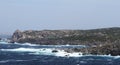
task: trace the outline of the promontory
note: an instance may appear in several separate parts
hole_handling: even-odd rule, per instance
[[[103,28],[99,29],[85,30],[40,30],[42,31],[36,30],[29,30],[23,31],[17,30],[13,33],[12,37],[12,41],[10,42],[15,42],[24,43],[26,42],[34,44],[47,45],[67,45],[65,44],[74,45],[84,45],[89,46],[88,51],[88,53],[93,54],[105,54],[120,55],[120,28],[118,27],[114,27],[112,28]],[[74,50],[77,51],[81,51],[78,49]],[[81,50],[84,52],[85,49]]]

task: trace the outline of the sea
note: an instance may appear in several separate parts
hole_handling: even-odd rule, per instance
[[[55,54],[51,53],[51,50],[55,49],[59,50],[57,49],[69,48],[67,49],[74,48],[81,48],[86,46],[82,45],[39,45],[27,43],[14,43],[0,42],[0,65],[120,65],[120,56],[103,55],[83,55],[77,56],[73,55],[71,56],[67,56],[67,57],[63,55],[62,56],[59,54]]]

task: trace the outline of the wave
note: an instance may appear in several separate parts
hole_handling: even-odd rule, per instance
[[[0,63],[4,63],[13,62],[19,62],[28,61],[30,60],[4,60],[0,61]]]
[[[57,49],[57,50],[53,48],[51,49],[42,48],[38,49],[32,48],[17,48],[15,49],[0,49],[2,51],[16,52],[31,52],[29,54],[42,55],[50,55],[55,56],[68,57],[77,57],[83,55],[79,53],[70,53],[66,52],[63,50],[61,50]]]
[[[6,51],[19,52],[35,52],[40,51],[40,49],[28,48],[16,48],[14,49],[0,49],[2,51]]]
[[[37,44],[25,43],[16,43],[18,42],[12,43],[4,42],[0,42],[0,44],[1,44],[5,45],[3,44],[12,45],[11,47],[15,46],[14,47],[16,46],[16,47],[20,46],[18,47],[30,47],[43,48],[82,48],[87,46],[83,45],[41,45]],[[17,46],[17,45],[18,45],[18,46]]]
[[[120,58],[120,56],[116,56],[106,55],[84,55],[80,52],[77,52],[69,53],[63,50],[51,48],[52,49],[47,48],[49,49],[45,48],[41,48],[37,49],[33,48],[17,48],[13,49],[0,49],[2,51],[15,52],[22,52],[20,53],[25,52],[29,52],[29,54],[40,55],[48,55],[62,57],[78,57],[91,56],[103,57],[107,57],[116,59]]]
[[[34,44],[28,43],[20,43],[14,42],[16,43],[10,43],[2,41],[0,41],[0,44],[11,44],[22,45],[33,46],[40,46],[38,44]]]
[[[10,44],[8,42],[0,41],[0,44]]]
[[[28,43],[19,43],[15,42],[14,44],[21,45],[33,46],[40,46],[38,44],[34,44]]]

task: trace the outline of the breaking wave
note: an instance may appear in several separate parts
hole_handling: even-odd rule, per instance
[[[50,49],[44,48],[38,48],[40,49],[36,48],[38,49],[34,48],[16,48],[14,49],[0,49],[0,51],[14,52],[22,52],[20,53],[24,52],[28,52],[29,54],[40,55],[49,55],[53,56],[66,57],[78,57],[91,56],[105,57],[107,57],[116,59],[120,58],[120,56],[116,56],[106,55],[82,55],[82,53],[81,52],[77,53],[78,52],[69,53],[63,50],[52,48],[51,49],[49,48]]]
[[[18,43],[14,43],[14,44],[5,42],[0,42],[0,44],[3,44],[5,48],[5,45],[7,47],[6,45],[7,43],[8,47],[12,47],[15,45],[16,47],[17,48],[12,48],[8,49],[10,48],[6,48],[0,49],[0,51],[5,52],[3,51],[8,52],[17,52],[21,53],[28,52],[28,54],[39,55],[49,55],[53,56],[66,57],[78,57],[91,56],[106,57],[117,59],[120,58],[120,56],[116,56],[106,55],[83,55],[81,52],[77,53],[78,52],[69,53],[65,51],[62,49],[55,49],[58,48],[66,48],[67,47],[68,48],[73,47],[71,48],[78,47],[86,47],[83,45],[40,45],[28,43],[24,43],[22,44]],[[9,46],[10,44],[12,46]],[[19,45],[21,46],[16,46]],[[23,47],[24,46],[26,47]]]
[[[9,65],[9,64],[13,65],[17,65],[19,62],[19,65],[28,65],[32,64],[32,65],[36,64],[41,65],[56,65],[54,64],[59,65],[120,65],[120,56],[111,56],[110,54],[108,55],[84,55],[80,52],[66,52],[65,49],[68,48],[66,49],[72,48],[76,48],[87,47],[83,45],[41,45],[26,43],[14,43],[0,42],[0,65]]]

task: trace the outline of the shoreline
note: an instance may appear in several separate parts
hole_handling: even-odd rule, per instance
[[[52,47],[56,49],[64,50],[65,52],[67,52],[67,53],[78,53],[81,52],[83,55],[111,55],[111,56],[118,56],[120,54],[112,55],[111,53],[108,53],[103,51],[102,52],[100,52],[100,49],[98,47],[93,47],[93,48],[92,47],[79,47],[79,46],[82,46],[82,45],[38,45],[39,44],[23,43],[21,44],[21,43],[14,43],[14,44],[18,44],[18,45],[28,45],[28,46],[44,46],[45,47],[45,46],[49,46],[49,48],[48,49],[52,48]],[[74,46],[76,46],[80,48],[75,48]],[[13,43],[7,43],[7,44],[13,44]],[[106,49],[108,48],[105,47],[106,49],[103,49],[107,51]],[[0,42],[4,44],[3,42]],[[73,47],[70,47],[70,46],[73,46]],[[83,45],[83,46],[85,46]],[[47,47],[46,48],[47,49]],[[110,45],[111,46],[111,45]],[[66,48],[65,47],[66,47]],[[97,49],[96,49],[97,48]],[[103,52],[104,52],[104,53]]]

